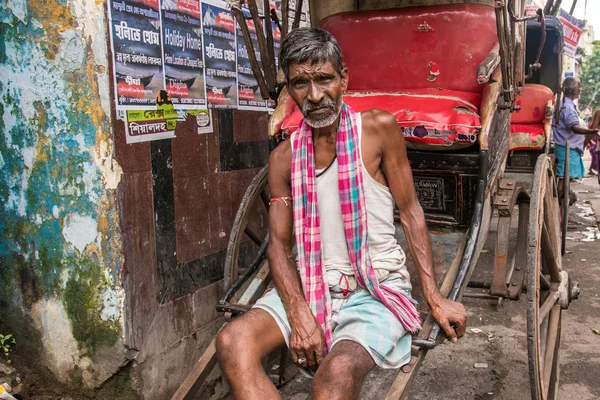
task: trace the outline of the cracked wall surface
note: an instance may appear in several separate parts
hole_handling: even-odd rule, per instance
[[[21,358],[23,363],[31,362],[32,371],[43,368],[65,384],[76,387],[92,388],[101,385],[129,361],[123,342],[123,310],[124,298],[120,276],[123,260],[115,190],[121,178],[121,169],[113,156],[113,144],[110,126],[110,87],[108,69],[105,2],[92,0],[8,0],[0,3],[0,169],[3,173],[0,188],[0,333],[15,333],[18,343],[15,352],[32,353]]]

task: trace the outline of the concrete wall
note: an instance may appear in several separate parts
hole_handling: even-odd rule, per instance
[[[129,361],[123,342],[123,292],[120,276],[123,259],[116,201],[116,189],[121,176],[121,169],[114,159],[110,120],[110,94],[104,2],[92,0],[8,0],[0,2],[0,168],[2,175],[0,188],[0,333],[13,333],[17,341],[13,357],[15,366],[23,373],[27,384],[41,385],[38,390],[57,381],[64,388],[94,388],[104,382]]]

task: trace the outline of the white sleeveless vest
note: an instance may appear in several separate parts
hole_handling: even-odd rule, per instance
[[[395,203],[389,188],[376,181],[369,173],[364,166],[361,147],[362,127],[361,115],[357,113],[357,121],[360,155],[360,166],[363,170],[364,186],[366,201],[368,228],[369,248],[372,264],[375,269],[383,269],[389,271],[396,271],[404,267],[406,256],[396,239],[393,215]],[[338,186],[338,163],[336,159],[331,167],[322,175],[316,179],[317,185],[317,195],[320,219],[321,239],[321,247],[325,270],[337,270],[347,275],[353,275],[353,270],[349,258],[344,230]],[[322,172],[322,168],[316,172]]]

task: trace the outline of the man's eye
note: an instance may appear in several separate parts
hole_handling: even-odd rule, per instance
[[[299,80],[294,82],[294,87],[302,87],[306,85],[306,81],[302,80]]]

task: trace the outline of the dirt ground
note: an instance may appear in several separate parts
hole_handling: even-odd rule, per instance
[[[409,400],[462,399],[476,400],[485,399],[530,399],[530,389],[527,359],[525,297],[516,302],[504,302],[500,307],[492,300],[464,299],[469,317],[467,335],[456,344],[446,343],[428,354],[411,389]],[[600,252],[598,248],[600,236],[597,227],[596,216],[600,219],[600,187],[595,176],[574,185],[573,190],[577,193],[579,200],[571,210],[569,233],[567,237],[567,253],[563,259],[563,268],[569,272],[573,278],[581,283],[582,294],[562,315],[561,367],[559,396],[560,400],[587,400],[600,399],[600,336],[593,333],[592,329],[600,329]],[[492,268],[482,258],[477,268]],[[475,368],[476,363],[488,364],[486,368]],[[493,254],[493,244],[487,243],[486,248]]]

